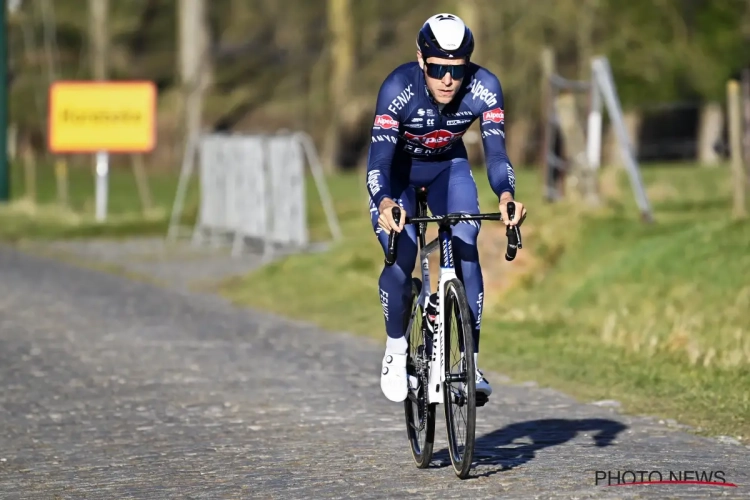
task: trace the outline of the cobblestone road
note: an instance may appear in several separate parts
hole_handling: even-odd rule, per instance
[[[477,463],[472,479],[458,481],[448,464],[442,419],[438,423],[435,466],[419,471],[412,464],[405,437],[402,407],[384,400],[378,386],[381,345],[362,338],[327,332],[253,311],[241,310],[213,296],[149,285],[0,247],[0,418],[0,499],[252,498],[663,498],[750,497],[750,448],[694,436],[647,419],[622,416],[610,408],[579,403],[559,393],[530,386],[502,385],[500,375],[492,374],[495,390],[491,404],[479,410]],[[595,470],[724,471],[726,480],[740,485],[736,488],[694,485],[595,487]]]

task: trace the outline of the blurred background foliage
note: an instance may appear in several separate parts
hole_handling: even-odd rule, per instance
[[[660,0],[624,2],[620,0],[535,0],[531,2],[484,0],[396,1],[310,0],[213,0],[204,2],[203,35],[207,41],[201,68],[207,81],[202,122],[203,129],[265,132],[285,128],[310,132],[331,168],[361,166],[366,157],[370,124],[376,93],[385,76],[398,65],[415,58],[414,36],[427,17],[445,10],[462,16],[478,37],[475,61],[496,73],[504,87],[509,138],[518,164],[539,164],[542,126],[540,53],[547,46],[555,52],[557,73],[569,79],[587,79],[592,55],[608,56],[624,108],[637,125],[652,109],[668,109],[687,146],[677,148],[676,156],[705,161],[713,153],[698,151],[700,122],[705,107],[723,107],[725,82],[750,63],[750,0]],[[55,79],[87,79],[92,77],[89,4],[92,0],[17,0],[8,21],[11,73],[11,123],[18,132],[15,145],[27,142],[42,154],[45,149],[47,87]],[[111,79],[150,79],[159,87],[159,147],[148,159],[149,167],[178,168],[184,119],[181,95],[179,24],[185,2],[176,0],[109,1],[107,69]]]

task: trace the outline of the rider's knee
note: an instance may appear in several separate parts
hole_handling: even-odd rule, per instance
[[[409,282],[413,272],[413,265],[411,270],[401,266],[397,262],[392,266],[385,266],[382,272],[380,280],[381,282],[381,288],[384,286],[406,286]]]
[[[399,248],[399,252],[396,261],[396,265],[406,274],[407,278],[411,276],[415,266],[417,255],[417,246],[408,239],[408,242]]]
[[[478,261],[478,253],[477,242],[479,231],[479,224],[474,221],[467,221],[456,224],[453,229],[453,250],[461,260],[468,261]]]
[[[468,244],[476,244],[478,237],[480,225],[478,221],[464,221],[455,225],[452,231],[452,233],[454,240],[459,240]]]

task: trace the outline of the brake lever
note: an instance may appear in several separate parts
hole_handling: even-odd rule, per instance
[[[517,225],[513,226],[506,226],[506,236],[508,239],[508,243],[505,255],[506,260],[511,261],[515,259],[517,252],[517,250],[522,248],[522,241],[520,229]],[[509,221],[512,220],[515,214],[515,206],[514,202],[508,202],[507,207]]]
[[[392,230],[389,234],[388,242],[385,261],[385,266],[391,266],[395,263],[396,257],[396,248],[398,233]],[[398,224],[400,223],[401,212],[399,207],[394,207],[392,210],[392,215],[395,223]]]

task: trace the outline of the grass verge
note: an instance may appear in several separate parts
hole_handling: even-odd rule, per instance
[[[148,180],[153,204],[149,212],[142,209],[135,179],[131,170],[118,168],[110,170],[107,215],[107,220],[101,224],[94,219],[95,189],[95,178],[90,168],[70,167],[68,177],[68,204],[65,208],[57,203],[57,185],[52,165],[40,164],[37,170],[36,187],[36,200],[29,199],[23,171],[19,164],[13,164],[11,172],[11,201],[0,208],[0,240],[14,242],[30,239],[57,239],[83,237],[124,237],[136,235],[162,235],[166,233],[177,184],[177,175],[173,173],[149,174]],[[194,221],[197,207],[197,190],[193,184],[187,200],[185,222]]]
[[[28,198],[22,167],[17,163],[12,165],[11,202],[0,206],[0,241],[17,242],[24,240],[86,238],[100,237],[113,238],[123,238],[135,236],[162,236],[166,234],[177,188],[178,176],[176,172],[149,173],[148,180],[152,201],[152,208],[148,211],[143,210],[134,176],[131,170],[119,168],[110,170],[107,217],[104,223],[96,222],[94,215],[95,193],[95,178],[90,168],[70,167],[68,176],[69,190],[69,202],[67,207],[60,206],[57,201],[57,183],[52,165],[40,165],[37,171],[36,198],[33,202]],[[316,222],[310,229],[311,241],[323,241],[331,237],[315,185],[311,176],[306,182],[311,218]],[[198,218],[199,190],[196,173],[189,185],[181,223],[185,226],[192,227]],[[339,216],[345,218],[350,215],[345,209]],[[333,179],[334,188],[339,184]]]
[[[487,223],[480,234],[480,252],[487,286],[481,344],[482,365],[520,379],[533,379],[543,385],[557,388],[583,400],[619,399],[625,411],[676,419],[704,434],[725,434],[750,443],[750,314],[750,289],[746,277],[750,268],[750,223],[730,220],[729,172],[684,166],[645,166],[643,174],[657,222],[649,227],[638,221],[628,181],[621,173],[605,173],[602,184],[606,205],[591,211],[566,203],[548,205],[542,202],[538,173],[518,172],[519,198],[527,203],[530,217],[524,227],[524,249],[513,264],[502,263],[505,240],[502,230]],[[385,339],[377,287],[383,256],[370,228],[361,176],[346,173],[329,180],[346,239],[327,253],[289,256],[242,278],[230,280],[221,287],[221,292],[238,303],[313,322],[320,326]],[[482,210],[496,210],[482,171],[476,173]],[[322,211],[311,205],[313,233],[326,231]]]

